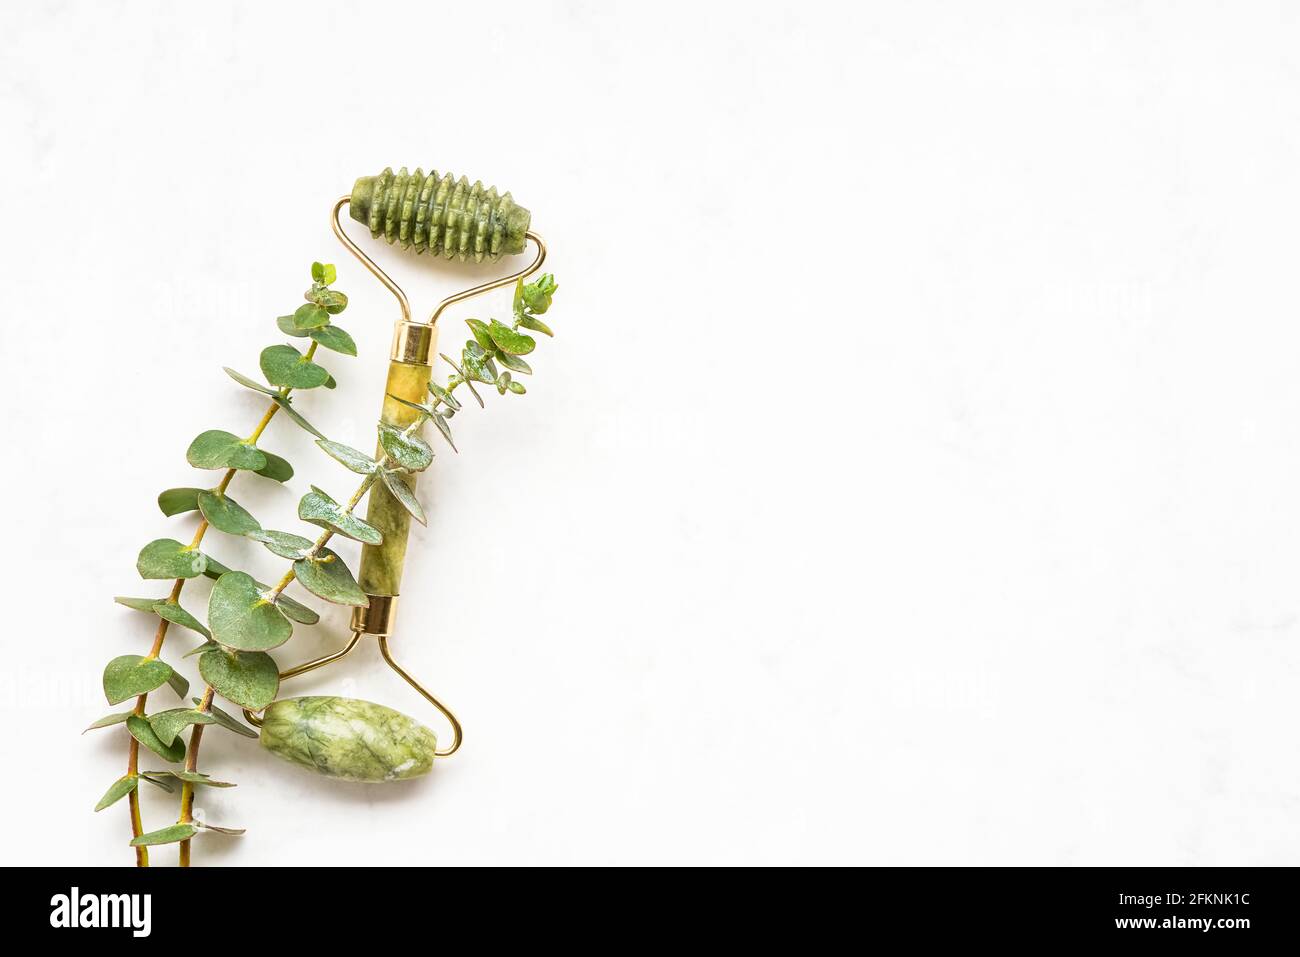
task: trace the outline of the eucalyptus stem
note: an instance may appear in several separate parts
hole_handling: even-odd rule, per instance
[[[185,770],[190,771],[196,770],[198,752],[201,741],[204,725],[198,724],[192,728],[187,750]],[[194,787],[189,781],[182,783],[180,823],[191,823]],[[281,406],[273,401],[246,441],[251,444],[259,439]],[[190,839],[180,842],[179,856],[180,866],[189,867],[191,852]],[[203,713],[210,711],[214,690],[209,684],[205,689],[200,705],[195,709]],[[197,547],[210,524],[204,518],[190,547]],[[231,468],[218,486],[218,493],[224,493],[237,470]],[[314,340],[304,355],[305,360],[310,361],[316,353],[318,345]],[[282,399],[287,398],[292,391],[288,386],[278,390]],[[179,579],[175,590],[178,594],[185,580]],[[132,738],[134,749],[138,755],[138,743]],[[136,798],[134,791],[130,797]]]
[[[144,832],[137,788],[127,796],[133,838],[139,838]],[[272,401],[246,441],[250,444],[256,443],[280,408],[279,403]],[[145,659],[156,659],[161,654],[170,623],[167,619],[161,619],[151,648]],[[139,741],[132,735],[129,746],[127,775],[139,777]],[[198,549],[211,525],[204,517],[198,525],[189,546],[191,550]],[[218,494],[225,494],[238,469],[231,468],[226,471],[216,488]],[[137,866],[149,867],[148,848],[143,846],[134,847]],[[177,602],[188,578],[178,578],[174,582],[168,601]],[[137,697],[133,713],[143,717],[147,707],[148,692]],[[202,735],[202,725],[196,725],[191,732],[191,747],[197,756],[197,741]],[[190,849],[188,840],[182,843],[181,858],[188,864]],[[314,340],[304,355],[308,361],[314,356],[318,345]],[[185,782],[182,788],[182,800],[186,797],[187,789],[192,806],[192,786]],[[280,398],[286,398],[292,390],[286,387],[279,390]],[[211,688],[205,698],[204,712],[211,703]],[[183,821],[189,822],[189,807],[183,807]]]

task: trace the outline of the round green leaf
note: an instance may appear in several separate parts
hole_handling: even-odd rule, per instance
[[[307,303],[297,309],[293,315],[293,327],[300,331],[307,331],[324,327],[329,324],[329,314],[324,307],[313,303]]]
[[[161,539],[148,543],[139,554],[136,566],[139,574],[145,579],[161,579],[192,578],[202,574],[206,566],[206,557],[200,552],[172,539]]]
[[[265,348],[261,353],[259,363],[268,382],[278,386],[299,389],[308,389],[323,386],[330,377],[327,370],[321,366],[308,360],[296,349],[289,345],[276,345]]]
[[[416,434],[407,434],[402,430],[380,423],[379,432],[381,445],[390,459],[403,468],[413,472],[423,471],[431,464],[434,453],[426,441]]]
[[[281,593],[277,600],[277,605],[291,620],[304,624],[313,625],[319,622],[319,615],[308,607]],[[209,556],[208,565],[204,573],[206,577],[216,580],[232,570]],[[270,586],[260,581],[255,582],[258,589],[265,592],[270,590]]]
[[[131,846],[151,846],[179,842],[193,837],[199,830],[198,826],[189,823],[171,825],[135,838],[129,842]]]
[[[329,549],[323,548],[316,558],[297,560],[293,566],[297,578],[309,591],[326,600],[338,604],[358,606],[368,606],[368,598],[358,585],[341,557]]]
[[[287,336],[299,338],[305,338],[310,334],[310,330],[302,330],[297,328],[294,323],[294,316],[290,315],[278,317],[276,321],[278,329]]]
[[[256,470],[256,473],[263,476],[279,482],[286,482],[293,478],[294,471],[290,463],[282,457],[263,451],[267,463],[263,468]]]
[[[265,467],[267,463],[266,455],[259,450],[231,433],[219,430],[210,430],[202,433],[193,440],[186,453],[187,462],[196,468],[209,469],[225,469],[232,468],[256,471]]]
[[[336,315],[347,309],[348,297],[343,293],[335,290],[323,288],[314,288],[305,295],[312,302],[322,307],[331,315]]]
[[[277,647],[287,641],[292,633],[292,624],[274,603],[268,600],[252,577],[242,572],[228,572],[217,580],[210,596],[208,618],[214,640],[229,648],[248,651],[262,651]]]
[[[207,638],[211,637],[210,632],[197,618],[177,603],[165,599],[157,601],[152,605],[150,610],[164,619],[170,622],[197,632]]]
[[[177,740],[169,744],[164,744],[147,720],[137,715],[131,715],[126,722],[128,730],[136,740],[169,762],[179,762],[185,757],[185,747],[184,742]]]
[[[279,670],[271,656],[263,652],[230,652],[223,649],[213,649],[203,654],[199,661],[199,669],[203,679],[225,698],[242,707],[255,711],[263,709],[274,700],[279,684]]]
[[[186,727],[192,724],[214,724],[217,720],[207,713],[192,709],[181,708],[164,711],[150,716],[148,720],[154,731],[162,743],[167,746],[171,746],[179,733]]]
[[[357,348],[354,340],[346,331],[334,325],[330,325],[323,328],[312,330],[309,334],[312,339],[320,345],[326,348],[348,356],[357,356]]]
[[[170,516],[198,509],[197,496],[203,490],[196,488],[174,488],[166,490],[159,494],[157,501],[160,509],[165,515]]]
[[[162,661],[134,655],[124,655],[115,658],[108,663],[103,674],[103,688],[108,704],[114,705],[130,698],[153,691],[166,683],[173,673],[173,669]]]
[[[309,552],[314,543],[309,539],[287,532],[272,530],[264,530],[257,538],[274,554],[282,558],[294,560],[301,558]]]
[[[316,443],[333,458],[343,464],[350,470],[359,474],[369,474],[374,471],[376,463],[371,457],[349,446],[329,440],[321,439]]]
[[[366,544],[377,545],[382,543],[383,537],[380,531],[339,506],[334,500],[321,490],[313,486],[312,490],[299,501],[298,518],[323,528],[330,528],[347,537]]]
[[[260,523],[240,505],[227,495],[205,490],[198,497],[199,507],[205,519],[215,528],[228,534],[239,536],[254,536],[262,531]]]
[[[383,471],[382,476],[385,485],[399,503],[419,522],[428,525],[425,513],[413,490],[398,474],[388,471]]]
[[[137,789],[139,781],[137,776],[132,774],[124,776],[113,783],[94,808],[96,812],[110,806]]]
[[[501,351],[511,355],[525,355],[530,353],[535,349],[536,341],[530,336],[518,332],[494,319],[487,329],[492,341]]]

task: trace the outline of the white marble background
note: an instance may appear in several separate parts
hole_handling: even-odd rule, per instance
[[[200,797],[209,821],[248,827],[246,838],[198,838],[198,864],[864,863],[1297,864],[1300,559],[1300,86],[1298,10],[1279,3],[254,3],[94,2],[0,7],[4,467],[6,632],[0,690],[4,862],[128,864],[126,805],[90,813],[125,761],[124,730],[77,733],[107,709],[97,688],[103,661],[147,647],[152,626],[111,596],[152,593],[132,569],[140,545],[193,527],[154,508],[157,490],[194,481],[183,450],[201,429],[250,429],[260,404],[225,378],[222,364],[252,372],[316,258],[336,261],[362,357],[331,360],[340,389],[302,397],[300,408],[343,442],[370,444],[394,304],[329,235],[326,211],[356,176],[403,164],[454,170],[513,190],[550,242],[561,289],[528,396],[456,419],[462,455],[441,454],[424,488],[434,516],[413,542],[396,651],[462,714],[465,749],[421,783],[377,789],[326,783],[218,731],[206,735],[201,766],[241,786]],[[243,478],[232,492],[271,527],[294,527],[293,504],[310,481],[344,493],[351,478],[279,420],[265,438],[300,468],[288,491]],[[424,713],[370,651],[285,690],[339,691]],[[423,306],[483,274],[395,254],[367,240]],[[340,643],[346,615],[333,611],[282,651],[285,664]],[[273,575],[277,560],[216,536],[212,553]],[[502,297],[445,317],[444,346],[459,342],[462,317],[507,311]],[[169,823],[174,805],[149,791],[148,825]],[[164,656],[175,663],[194,642],[178,634]],[[208,584],[184,592],[202,611]]]

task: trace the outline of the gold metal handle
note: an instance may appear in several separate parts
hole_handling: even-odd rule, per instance
[[[455,714],[435,697],[394,660],[388,646],[388,635],[377,635],[377,640],[381,656],[387,665],[442,714],[451,726],[453,737],[449,747],[434,751],[434,757],[448,757],[458,750],[463,740],[463,729]],[[340,650],[317,658],[281,672],[279,677],[281,681],[316,670],[344,658],[354,650],[362,636],[362,632],[354,631],[348,643]],[[258,714],[246,708],[242,712],[246,720],[255,727],[261,727],[263,722]]]

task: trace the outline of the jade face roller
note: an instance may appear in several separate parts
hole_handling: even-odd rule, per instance
[[[166,516],[198,511],[202,518],[188,546],[171,538],[152,541],[140,551],[136,568],[144,580],[172,580],[171,594],[163,598],[118,598],[119,603],[161,618],[150,653],[115,657],[103,672],[104,691],[110,705],[134,699],[133,709],[98,719],[92,729],[124,724],[130,735],[127,773],[108,789],[96,811],[128,797],[137,862],[146,866],[151,845],[179,842],[181,865],[189,863],[190,839],[201,829],[235,832],[203,822],[194,807],[195,788],[229,786],[198,771],[199,744],[209,723],[259,740],[269,752],[324,775],[361,782],[395,781],[427,773],[435,760],[457,752],[464,735],[454,714],[394,660],[390,647],[412,519],[427,520],[415,491],[418,473],[432,465],[434,450],[421,434],[429,421],[454,450],[450,422],[467,396],[484,405],[475,383],[517,396],[527,391],[516,376],[532,373],[525,358],[537,344],[530,332],[552,335],[542,318],[557,286],[548,274],[525,284],[545,260],[545,245],[530,229],[530,214],[507,194],[445,174],[387,170],[361,179],[332,207],[331,222],[336,237],[397,299],[401,312],[395,326],[374,456],[327,438],[292,405],[291,392],[335,386],[333,376],[315,360],[318,347],[353,356],[357,345],[332,319],[347,308],[347,297],[333,288],[335,267],[315,263],[305,305],[276,323],[289,338],[311,340],[304,355],[292,343],[268,346],[259,358],[266,385],[227,367],[234,380],[270,400],[254,432],[244,438],[219,429],[202,432],[185,455],[193,468],[225,471],[214,488],[168,488],[157,501]],[[321,449],[361,478],[359,488],[343,503],[316,486],[298,502],[298,518],[322,530],[315,540],[265,527],[228,494],[233,479],[243,470],[280,483],[293,477],[292,465],[257,444],[278,412],[315,436]],[[415,321],[406,294],[345,232],[339,218],[343,207],[377,239],[446,258],[492,263],[536,247],[528,267],[445,298],[424,321]],[[452,732],[444,745],[421,723],[380,704],[332,696],[279,698],[281,682],[346,658],[366,636],[375,638],[382,660],[443,715]],[[316,597],[352,607],[350,639],[340,650],[282,671],[269,653],[291,639],[294,623],[315,624],[320,615],[283,593],[295,581]],[[437,351],[438,318],[449,305],[514,283],[513,322],[466,320],[471,332],[457,360]],[[166,684],[184,698],[189,683],[159,657],[170,624],[200,633],[206,641],[193,651],[206,687],[193,705],[148,714],[149,695]],[[200,548],[209,529],[257,541],[292,566],[273,587],[223,565]],[[170,790],[181,784],[178,823],[147,833],[142,826],[137,788],[142,780]],[[201,576],[214,578],[206,625],[178,601],[187,580]],[[355,579],[341,556],[326,546],[337,535],[362,543],[362,555]],[[142,747],[180,770],[140,770]],[[218,695],[241,709],[256,733],[216,706]],[[453,370],[441,384],[433,373],[438,358]],[[355,513],[368,494],[364,520]]]
[[[330,219],[337,238],[397,297],[402,313],[395,326],[380,421],[381,437],[376,459],[385,457],[388,436],[417,434],[424,420],[433,420],[450,439],[446,420],[461,407],[448,391],[431,384],[439,317],[447,306],[503,286],[521,283],[543,265],[547,248],[529,228],[531,216],[511,196],[452,175],[402,170],[358,178],[350,195],[336,201]],[[384,706],[342,698],[316,696],[275,700],[260,719],[246,708],[245,717],[261,727],[261,743],[275,754],[329,776],[373,782],[406,778],[429,772],[434,758],[451,756],[463,741],[462,727],[454,714],[395,661],[388,646],[394,625],[412,517],[423,521],[422,511],[412,496],[416,478],[413,473],[393,482],[377,482],[371,491],[365,520],[383,539],[364,545],[357,579],[367,603],[355,607],[351,617],[352,637],[341,650],[281,672],[280,681],[332,664],[349,654],[366,635],[376,639],[382,660],[443,715],[451,727],[451,741],[439,750],[435,736],[420,724]],[[407,296],[344,232],[338,216],[345,205],[352,219],[366,225],[374,238],[451,259],[493,262],[523,252],[530,240],[537,248],[529,267],[506,277],[484,283],[443,300],[424,322],[413,321]],[[488,363],[501,362],[520,372],[529,370],[512,350],[517,344],[503,325],[496,329],[476,323],[464,366],[444,357],[457,371],[452,383],[465,385],[481,404],[472,382],[496,382],[500,377],[493,366],[477,376],[472,364],[480,351]]]

